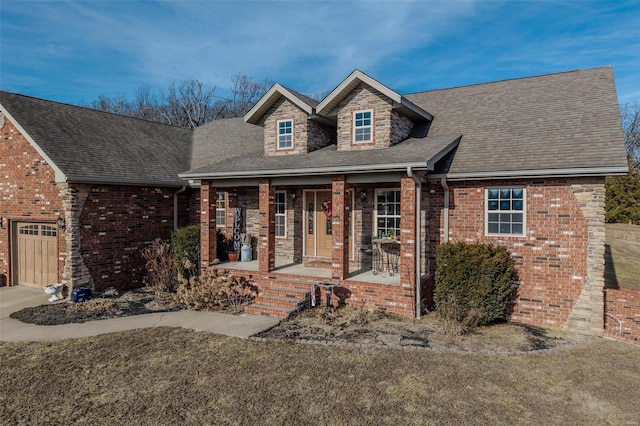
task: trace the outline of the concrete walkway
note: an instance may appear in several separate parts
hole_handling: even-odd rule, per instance
[[[0,341],[48,341],[91,336],[135,329],[166,326],[171,327],[180,327],[193,330],[211,332],[231,336],[245,338],[270,328],[279,323],[279,319],[262,316],[244,314],[240,315],[234,315],[211,312],[184,311],[156,313],[60,325],[37,325],[24,323],[9,317],[11,313],[26,307],[49,303],[46,299],[50,296],[41,291],[29,288],[16,286],[0,288]]]

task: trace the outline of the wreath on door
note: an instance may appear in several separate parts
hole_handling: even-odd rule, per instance
[[[330,201],[323,201],[321,204],[322,210],[325,215],[327,218],[331,218],[332,216],[332,202]]]

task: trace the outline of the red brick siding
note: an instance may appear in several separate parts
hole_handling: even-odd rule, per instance
[[[360,308],[375,309],[402,316],[411,317],[415,316],[415,289],[407,286],[390,285],[370,283],[353,280],[343,280],[334,279],[330,281],[339,283],[339,287],[333,290],[332,303],[335,307],[339,304],[341,299],[348,305]],[[322,279],[296,275],[280,274],[273,272],[268,273],[252,271],[239,271],[234,271],[234,275],[244,277],[260,286],[273,286],[294,288],[301,288],[301,282],[315,282],[322,281]],[[325,291],[321,290],[321,299],[316,303],[325,303]]]
[[[640,290],[606,288],[605,293],[605,329],[604,334],[605,336],[627,341],[640,345]]]
[[[113,286],[117,289],[124,289],[142,286],[146,271],[141,251],[156,238],[168,239],[173,229],[173,188],[158,188],[102,185],[92,187],[81,214],[82,237],[82,254],[84,261],[90,272],[97,291]]]
[[[505,247],[510,250],[516,262],[521,283],[517,300],[511,319],[515,321],[544,326],[560,326],[564,324],[586,280],[587,268],[588,230],[579,205],[572,194],[570,179],[547,179],[543,180],[532,180],[449,183],[451,196],[449,229],[451,242],[490,243]],[[521,237],[484,236],[484,189],[488,186],[517,186],[526,187],[526,235]],[[443,241],[443,191],[439,184],[432,183],[430,188],[429,233],[428,249],[431,272],[435,272],[434,256],[437,245]]]
[[[35,149],[13,124],[6,118],[5,123],[0,132],[0,217],[2,217],[2,226],[0,230],[0,277],[0,281],[4,280],[6,285],[11,285],[12,281],[11,260],[11,247],[10,222],[15,221],[38,221],[55,223],[58,217],[64,216],[58,187],[55,183],[55,173],[53,169],[38,153]],[[58,231],[58,282],[62,277],[62,272],[65,260],[65,239],[64,232]]]

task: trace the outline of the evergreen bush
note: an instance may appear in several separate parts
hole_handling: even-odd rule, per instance
[[[446,321],[455,321],[464,325],[459,332],[478,326],[491,324],[499,319],[504,318],[517,277],[515,264],[508,250],[489,244],[468,244],[461,242],[443,244],[438,247],[436,254],[436,270],[434,299],[439,316]]]
[[[171,241],[173,248],[173,254],[179,274],[188,280],[190,277],[199,275],[200,247],[200,228],[197,224],[178,229],[171,237]]]

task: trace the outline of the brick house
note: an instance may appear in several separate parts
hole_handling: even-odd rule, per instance
[[[191,131],[5,93],[0,103],[7,119],[2,131],[0,173],[9,177],[1,188],[0,270],[12,284],[20,273],[20,227],[34,223],[57,231],[58,278],[72,286],[90,284],[100,289],[112,284],[115,272],[141,277],[138,249],[155,237],[167,238],[175,223],[201,223],[201,269],[212,268],[223,248],[217,246],[217,229],[237,240],[239,231],[251,235],[250,260],[222,264],[261,285],[262,293],[250,312],[284,316],[319,282],[332,286],[333,301],[381,309],[406,316],[418,316],[432,289],[436,245],[449,241],[488,242],[507,247],[517,261],[520,283],[511,320],[545,326],[562,326],[602,335],[604,312],[604,177],[628,172],[612,70],[606,67],[402,95],[356,70],[319,102],[276,83],[244,117],[214,121]],[[54,225],[62,217],[66,229]]]

